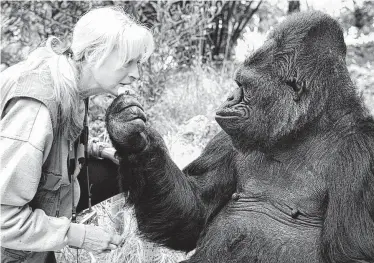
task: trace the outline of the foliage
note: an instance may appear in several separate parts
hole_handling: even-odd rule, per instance
[[[300,1],[289,1],[288,4],[288,14],[295,12],[299,12],[300,10]]]
[[[207,2],[213,7],[221,10],[208,26],[208,37],[206,40],[207,45],[206,49],[212,49],[212,55],[211,59],[217,60],[223,60],[231,58],[233,48],[236,44],[243,31],[259,8],[263,1],[256,2],[254,1],[219,1],[215,2]]]
[[[374,116],[374,76],[373,72],[374,62],[374,41],[358,46],[349,46],[348,49],[347,60],[348,68],[352,78],[358,89],[358,92],[367,106],[372,115]]]
[[[154,33],[157,50],[151,57],[148,63],[144,67],[145,69],[142,82],[143,86],[140,89],[141,93],[151,101],[159,98],[164,89],[166,82],[170,81],[170,76],[176,72],[185,71],[191,66],[201,61],[201,45],[196,44],[204,39],[204,25],[208,23],[216,14],[214,10],[205,10],[205,2],[201,2],[161,1],[150,1],[148,2],[141,2],[136,10],[135,16],[144,24],[151,25]],[[193,11],[198,9],[198,13]]]
[[[184,64],[191,65],[191,59],[198,58],[202,59],[203,61],[230,58],[232,48],[236,43],[242,32],[252,17],[258,10],[263,1],[225,1],[153,1],[141,2],[134,15],[140,18],[140,21],[153,27],[157,35],[164,36],[158,32],[165,32],[171,48],[175,47],[179,57],[184,55],[184,60],[178,60]]]
[[[255,5],[252,1],[172,1],[142,1],[131,5],[128,11],[141,22],[151,27],[154,32],[157,50],[151,57],[149,61],[144,67],[144,72],[142,82],[134,86],[144,98],[145,96],[149,103],[158,100],[165,89],[166,83],[172,81],[169,76],[174,76],[176,72],[186,71],[203,63],[205,63],[208,67],[212,65],[214,60],[221,60],[231,57],[233,48],[242,31],[259,8],[261,1]]]
[[[97,2],[49,1],[1,1],[1,8],[2,21],[1,25],[2,29],[1,48],[1,62],[10,65],[16,63],[25,58],[30,51],[34,49],[47,39],[48,36],[53,35],[58,37],[67,44],[71,36],[72,25],[76,22],[79,17],[89,9],[96,5],[100,5],[102,2]]]
[[[339,22],[343,25],[344,29],[348,31],[351,27],[355,27],[358,30],[359,34],[363,34],[366,35],[374,31],[374,1],[353,1],[353,6],[351,7],[346,6],[339,16]]]

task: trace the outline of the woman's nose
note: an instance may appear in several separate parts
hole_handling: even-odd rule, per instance
[[[137,65],[136,64],[129,73],[129,78],[130,76],[131,80],[135,80],[140,78],[140,76],[139,69]]]

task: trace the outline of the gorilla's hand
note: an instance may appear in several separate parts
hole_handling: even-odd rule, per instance
[[[106,114],[106,126],[114,147],[115,147],[117,151],[124,153],[134,153],[142,151],[147,145],[147,140],[144,133],[146,120],[145,114],[141,105],[134,96],[126,95],[119,95],[112,103],[109,107]]]

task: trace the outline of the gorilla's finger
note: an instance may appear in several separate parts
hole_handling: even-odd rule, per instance
[[[121,95],[113,101],[113,103],[111,108],[112,108],[111,112],[115,112],[113,113],[119,112],[127,108],[127,107],[136,106],[142,109],[143,109],[142,105],[139,102],[134,96],[128,95],[123,95],[125,94]]]
[[[124,122],[116,120],[113,120],[109,121],[107,128],[108,132],[112,138],[116,141],[120,142],[124,142],[128,140],[129,138],[130,137],[142,132],[145,130],[145,122],[141,119],[135,119],[133,120],[128,122]]]
[[[127,152],[131,152],[134,153],[142,151],[145,147],[146,148],[148,141],[144,133],[142,132],[143,133],[138,133],[134,134],[131,136],[126,138],[126,140],[122,141],[116,141],[116,144],[120,147],[117,147],[117,151]]]
[[[117,118],[121,121],[124,122],[128,122],[130,121],[138,118],[146,122],[146,116],[143,110],[137,106],[132,106],[130,107],[129,107],[119,113]]]
[[[121,125],[122,131],[122,132],[128,134],[126,135],[131,135],[131,134],[143,132],[145,129],[145,122],[141,119],[137,118],[125,123],[126,124]]]

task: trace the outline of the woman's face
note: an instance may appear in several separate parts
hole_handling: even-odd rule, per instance
[[[84,84],[83,91],[85,93],[84,89],[88,91],[88,96],[101,93],[110,93],[116,96],[119,95],[118,92],[119,88],[131,84],[135,80],[139,79],[138,60],[133,60],[128,63],[121,68],[117,68],[118,62],[118,57],[117,51],[114,50],[104,61],[99,67],[95,66],[89,69],[90,75],[88,79],[87,77],[85,82],[83,77]]]

